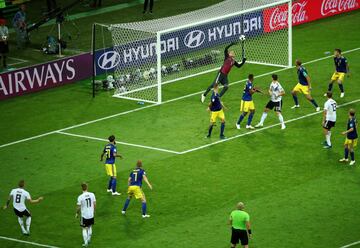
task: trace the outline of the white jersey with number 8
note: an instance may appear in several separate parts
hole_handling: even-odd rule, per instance
[[[25,203],[27,199],[28,201],[31,197],[29,193],[25,190],[21,188],[15,188],[17,189],[13,189],[10,193],[11,198],[12,196],[13,202],[13,207],[20,212],[22,212],[26,210],[27,209]]]
[[[324,110],[326,110],[326,121],[329,121],[336,122],[336,111],[337,105],[336,101],[332,99],[328,99],[325,103],[324,106]]]
[[[80,206],[81,206],[81,217],[86,219],[90,219],[94,218],[94,204],[96,203],[96,199],[94,194],[90,192],[85,192],[79,196],[77,201],[77,205]]]

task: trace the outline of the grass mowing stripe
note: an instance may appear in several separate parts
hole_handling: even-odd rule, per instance
[[[355,245],[360,244],[360,241],[358,241],[353,243],[340,247],[341,248],[346,248],[351,247]]]
[[[153,104],[154,105],[149,105],[123,112],[104,117],[72,126],[58,130],[53,131],[38,135],[12,142],[0,145],[0,148],[2,148],[20,143],[39,138],[63,131],[69,130],[72,129],[90,124],[105,120],[123,115],[129,114],[135,112],[140,111],[144,109],[150,108],[161,105],[161,104]],[[165,101],[162,104],[164,104],[169,103],[187,98],[202,93],[202,91],[176,98]],[[266,73],[258,76],[256,78],[267,76],[272,74],[290,69],[292,69],[295,67],[287,67],[289,68],[284,68]],[[304,64],[309,64],[313,63],[333,57],[334,56],[331,55],[323,57],[303,63]],[[350,53],[355,51],[360,50],[360,47],[342,52],[343,54]],[[246,79],[244,79],[229,84],[229,85],[233,85],[246,81]]]
[[[176,151],[160,148],[149,146],[147,146],[136,144],[124,142],[116,141],[117,144],[122,144],[122,145],[135,147],[147,149],[159,151],[168,153],[177,154],[181,154],[181,153]],[[83,138],[100,141],[109,142],[107,141],[109,140],[100,138],[89,136],[81,135],[70,133],[60,131],[55,133],[74,137]]]
[[[23,243],[35,246],[43,247],[52,248],[59,248],[59,247],[48,245],[46,245],[38,243],[26,241],[21,240],[12,238],[4,237],[5,236],[0,236],[0,239],[9,240],[7,241],[12,241],[16,242]]]
[[[235,139],[245,136],[262,131],[268,129],[281,125],[279,123],[268,126],[245,133],[239,134],[223,140],[219,140],[211,143],[181,152],[180,154],[184,154],[203,149],[217,144],[229,141]],[[285,123],[288,123],[303,119],[309,117],[319,114],[321,114],[324,112],[322,111],[318,111],[320,112],[315,112],[305,115],[295,118],[285,121]],[[355,103],[360,102],[360,99],[358,99],[343,104],[336,107],[338,107],[338,108],[347,106]]]

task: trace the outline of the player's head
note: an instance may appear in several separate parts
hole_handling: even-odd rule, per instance
[[[26,9],[26,5],[25,4],[21,4],[20,6],[20,10],[25,11]]]
[[[82,191],[87,191],[88,189],[88,184],[84,182],[81,184]]]
[[[337,48],[335,49],[334,50],[334,56],[336,56],[337,57],[341,55],[341,49]]]
[[[254,75],[253,74],[249,74],[248,76],[248,80],[252,82],[254,79]]]
[[[239,210],[244,210],[245,208],[245,206],[243,202],[238,202],[236,208]]]
[[[141,168],[142,166],[142,161],[140,160],[138,160],[136,164],[137,169],[138,168]]]
[[[115,143],[115,137],[116,136],[112,135],[110,136],[109,136],[108,140],[110,141],[108,142]]]
[[[301,60],[300,59],[296,59],[295,64],[297,68],[301,66],[302,64]]]
[[[20,188],[24,188],[25,184],[25,181],[24,180],[20,180],[18,184],[18,185]]]
[[[350,109],[349,112],[349,117],[352,118],[354,117],[356,112],[355,113],[355,109]]]
[[[236,56],[235,51],[231,50],[230,52],[229,50],[229,56],[233,58]]]
[[[215,83],[213,87],[214,92],[217,93],[218,93],[219,89],[219,84],[217,83]]]
[[[278,75],[276,74],[272,74],[272,79],[273,81],[277,81],[278,79]]]
[[[326,93],[327,97],[328,98],[330,98],[328,99],[332,98],[333,94],[331,91],[329,91]]]

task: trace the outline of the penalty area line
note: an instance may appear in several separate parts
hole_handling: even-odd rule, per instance
[[[350,244],[340,247],[341,248],[346,248],[354,246],[360,244],[360,241],[355,241],[357,242],[354,242]]]
[[[27,244],[40,247],[55,248],[60,248],[56,246],[47,245],[34,242],[31,242],[17,239],[1,236],[0,235],[0,239],[16,242],[21,243]]]
[[[142,145],[124,142],[118,141],[115,142],[118,144],[134,147],[152,150],[164,152],[173,154],[177,154],[178,155],[182,153],[176,151],[160,148],[149,146]],[[75,137],[80,138],[93,140],[105,142],[108,142],[108,140],[106,139],[89,136],[82,135],[64,132],[62,131],[58,131],[57,134],[60,134]]]
[[[239,138],[245,136],[259,132],[278,126],[280,126],[280,122],[276,124],[270,125],[268,126],[244,133],[230,137],[226,139],[222,140],[220,140],[204,145],[194,148],[180,152],[181,155],[196,151],[213,146],[217,144],[225,142]],[[320,112],[315,112],[311,113],[295,118],[285,121],[286,124],[310,117],[318,114],[322,114],[324,112],[322,111],[318,111]],[[360,102],[360,98],[337,106],[338,108],[345,107],[345,106]]]

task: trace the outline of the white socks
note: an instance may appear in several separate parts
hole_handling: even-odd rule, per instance
[[[30,232],[31,218],[31,216],[30,216],[26,218],[26,229],[29,234]]]
[[[24,228],[24,223],[22,218],[18,217],[18,221],[21,227],[23,233],[27,233],[25,227]]]
[[[281,124],[284,125],[284,119],[281,113],[278,113],[278,117]]]
[[[261,119],[259,124],[263,125],[265,120],[266,119],[268,114],[265,112],[263,112]]]
[[[331,137],[331,133],[329,130],[327,134],[325,137],[326,137],[326,141],[329,146],[332,146],[330,138]]]
[[[85,245],[89,244],[88,243],[88,232],[87,228],[83,228],[82,231],[84,242]]]
[[[92,227],[91,225],[88,229],[88,244],[90,242],[92,235]]]

